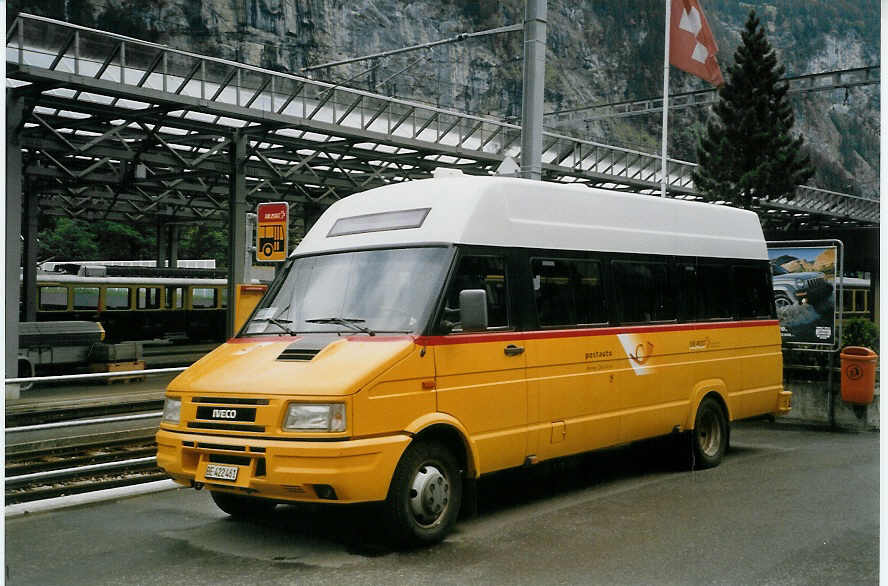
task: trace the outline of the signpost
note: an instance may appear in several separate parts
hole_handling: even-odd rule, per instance
[[[257,205],[256,260],[262,262],[281,262],[286,259],[288,250],[288,204],[284,202],[274,202],[270,203],[261,203]]]

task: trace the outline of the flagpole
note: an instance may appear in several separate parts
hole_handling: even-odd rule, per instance
[[[669,82],[669,64],[671,16],[671,0],[666,0],[665,19],[664,67],[663,82],[663,98],[662,102],[663,110],[662,114],[661,167],[661,197],[666,197],[667,175],[667,150],[668,128],[668,104]]]

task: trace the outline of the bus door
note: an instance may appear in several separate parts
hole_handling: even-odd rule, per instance
[[[526,457],[526,440],[528,423],[525,342],[510,332],[515,330],[515,318],[509,300],[510,285],[505,256],[462,255],[446,294],[445,306],[438,324],[441,332],[450,332],[439,338],[440,342],[435,348],[438,411],[454,416],[466,427],[478,452],[481,470],[485,472],[521,465]],[[463,333],[459,324],[459,291],[466,289],[484,289],[487,293],[488,331],[479,333]]]

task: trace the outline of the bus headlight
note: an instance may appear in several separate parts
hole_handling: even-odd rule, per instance
[[[346,429],[345,403],[319,404],[291,403],[288,408],[283,427],[284,431],[319,431],[340,432]]]
[[[180,420],[181,402],[181,398],[166,397],[165,399],[162,418],[162,422],[178,424]]]

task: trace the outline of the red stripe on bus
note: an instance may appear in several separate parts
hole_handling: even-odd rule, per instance
[[[716,329],[775,326],[779,324],[778,320],[747,320],[748,321],[713,322],[614,327],[559,330],[547,330],[523,332],[507,332],[456,334],[445,336],[419,336],[414,340],[417,345],[427,346],[540,339],[565,338],[624,334],[707,330]]]

